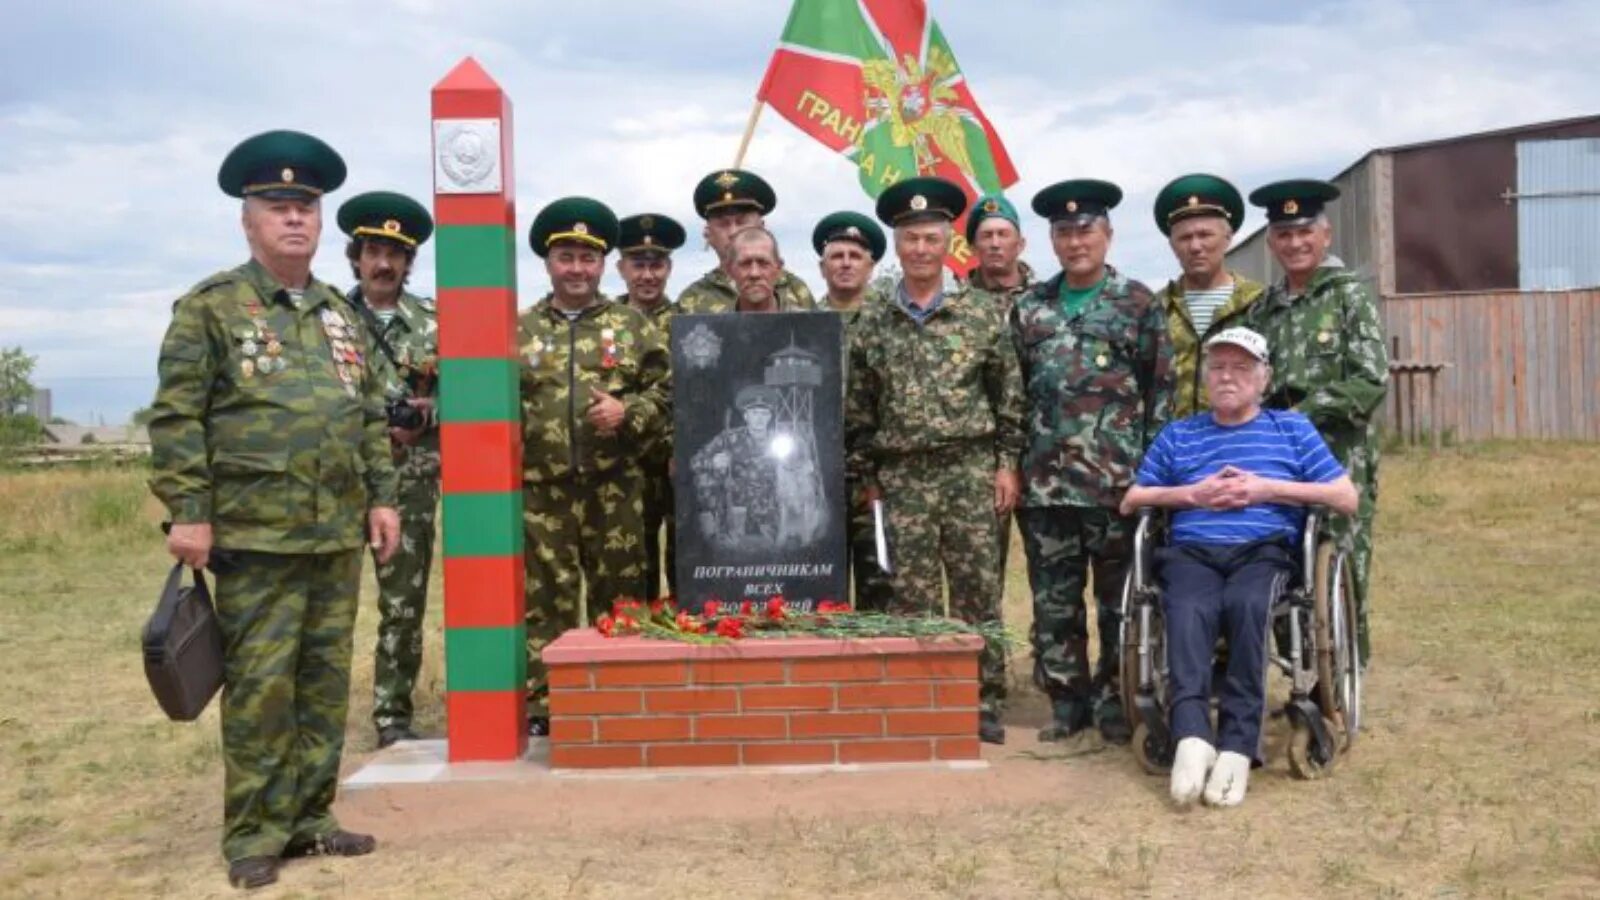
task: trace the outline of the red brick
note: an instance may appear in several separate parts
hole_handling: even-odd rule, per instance
[[[834,681],[876,681],[883,677],[883,661],[876,657],[854,657],[850,658],[810,658],[793,660],[790,681],[796,683]]]
[[[599,721],[599,739],[601,743],[622,742],[642,742],[687,740],[691,733],[691,719],[686,717],[641,717],[637,718],[604,718]]]
[[[643,765],[643,748],[639,746],[625,745],[606,746],[600,745],[555,745],[550,748],[550,766],[556,769],[636,767]]]
[[[776,715],[702,716],[695,719],[694,732],[696,740],[721,739],[783,739],[787,733],[787,716]]]
[[[931,692],[929,683],[924,682],[886,683],[859,685],[839,685],[838,690],[838,708],[843,709],[882,708],[927,708],[930,704]]]
[[[640,691],[596,691],[558,690],[551,693],[549,699],[550,712],[554,716],[612,714],[637,714],[643,709]]]
[[[739,762],[739,744],[666,744],[646,746],[645,758],[647,766],[736,766]]]
[[[594,741],[594,729],[593,720],[589,718],[577,718],[553,716],[550,722],[550,739],[553,744],[574,743],[590,743]]]
[[[957,738],[941,738],[936,741],[935,750],[936,759],[946,760],[955,759],[977,759],[981,758],[979,738],[974,737],[961,737]]]
[[[832,710],[834,702],[834,689],[830,686],[811,685],[807,686],[752,686],[741,689],[742,708],[747,711],[787,709],[806,710]]]
[[[935,705],[939,707],[977,707],[979,700],[979,685],[974,682],[950,682],[935,684]]]
[[[879,713],[795,713],[790,716],[790,738],[879,736],[883,734],[883,716]]]
[[[844,763],[926,761],[932,759],[932,744],[926,740],[886,740],[882,741],[842,741],[839,746],[839,762]]]
[[[734,689],[685,689],[649,691],[644,694],[645,708],[649,713],[734,712],[738,709],[739,692]]]
[[[784,681],[784,664],[782,660],[733,660],[697,661],[694,665],[693,679],[696,684],[759,683],[779,683]]]
[[[548,671],[548,683],[551,688],[575,688],[586,689],[591,687],[589,667],[582,665],[573,666],[551,666]]]
[[[963,736],[977,733],[977,710],[963,711],[913,712],[890,712],[885,715],[888,736],[930,735],[946,735]]]
[[[889,658],[886,676],[890,679],[976,679],[978,674],[977,654],[964,655],[942,654],[924,654]]]
[[[613,663],[596,666],[595,683],[599,687],[649,685],[680,685],[686,683],[687,668],[682,662],[653,662],[649,663]]]
[[[821,743],[799,743],[747,744],[743,745],[743,763],[750,766],[761,765],[791,765],[830,764],[834,762],[836,757],[835,745],[829,741]]]

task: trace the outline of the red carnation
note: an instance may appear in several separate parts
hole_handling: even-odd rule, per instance
[[[718,622],[716,628],[716,634],[722,637],[735,639],[744,637],[744,620],[733,617],[725,617]]]
[[[716,616],[720,607],[718,600],[708,600],[703,604],[702,615],[708,619]]]
[[[784,618],[785,614],[783,595],[777,595],[768,600],[766,608],[766,614],[769,618],[778,619]]]
[[[596,630],[602,635],[606,637],[611,637],[613,632],[614,624],[613,618],[608,614],[603,614],[597,618],[595,624]]]
[[[747,598],[740,603],[740,614],[747,616],[752,614],[754,610],[754,605],[752,600]]]

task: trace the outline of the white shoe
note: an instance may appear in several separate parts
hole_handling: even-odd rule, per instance
[[[1180,740],[1176,748],[1171,774],[1170,791],[1173,801],[1180,807],[1185,807],[1198,800],[1206,783],[1207,775],[1218,757],[1213,746],[1202,738],[1188,737]]]
[[[1212,806],[1235,806],[1241,803],[1245,796],[1251,767],[1250,757],[1231,751],[1224,751],[1218,756],[1205,787],[1205,802]]]

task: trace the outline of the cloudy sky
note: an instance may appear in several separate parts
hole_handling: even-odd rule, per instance
[[[228,149],[246,135],[281,126],[314,132],[342,151],[352,171],[342,195],[379,188],[430,196],[429,90],[459,59],[472,54],[510,92],[515,106],[519,230],[547,200],[574,192],[603,198],[622,214],[653,209],[694,225],[691,186],[710,168],[730,164],[761,75],[787,15],[785,0],[619,0],[582,4],[519,0],[393,0],[389,2],[214,0],[12,4],[0,40],[0,346],[20,345],[38,357],[38,382],[54,390],[57,415],[120,422],[153,392],[155,356],[171,302],[195,281],[246,258],[236,203],[216,191],[215,170]],[[1067,177],[1101,177],[1125,186],[1111,261],[1148,282],[1164,281],[1174,267],[1148,210],[1158,186],[1184,171],[1214,170],[1246,188],[1288,175],[1332,176],[1371,148],[1600,111],[1594,47],[1600,44],[1600,5],[1590,0],[1174,3],[1142,0],[1103,5],[1071,0],[929,0],[973,89],[1022,174],[1011,193],[1021,208],[1038,188]],[[773,181],[781,201],[771,220],[797,273],[820,285],[808,243],[811,224],[834,208],[870,209],[849,165],[767,111],[746,163]],[[316,272],[339,285],[349,284],[331,211]],[[710,266],[711,257],[696,241],[678,257],[674,293]],[[523,304],[546,291],[544,271],[526,251],[518,262]],[[1030,220],[1028,260],[1038,269],[1054,270],[1042,228]],[[432,248],[423,248],[413,286],[432,293]]]

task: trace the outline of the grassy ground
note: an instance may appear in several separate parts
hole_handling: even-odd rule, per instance
[[[379,857],[296,863],[268,896],[930,896],[1600,896],[1600,595],[1588,565],[1600,534],[1600,455],[1592,445],[1476,445],[1386,460],[1376,566],[1376,659],[1369,680],[1367,733],[1331,781],[1292,782],[1279,756],[1253,780],[1250,800],[1239,811],[1175,814],[1165,806],[1161,781],[1140,775],[1127,752],[1041,750],[1030,738],[1040,701],[1019,685],[1011,741],[986,774],[884,778],[882,788],[828,778],[774,785],[690,782],[708,803],[669,801],[659,786],[583,785],[522,804],[501,792],[370,793],[340,801],[356,821],[385,824]],[[63,473],[0,475],[0,857],[0,896],[228,896],[217,847],[222,772],[214,708],[196,726],[166,723],[145,691],[136,636],[166,569],[154,524],[160,515],[134,470]],[[369,713],[373,611],[369,576],[359,628],[347,761],[355,766],[372,747]],[[438,731],[442,684],[435,605],[419,704],[422,729]],[[1010,621],[1026,629],[1021,552],[1012,553]]]

